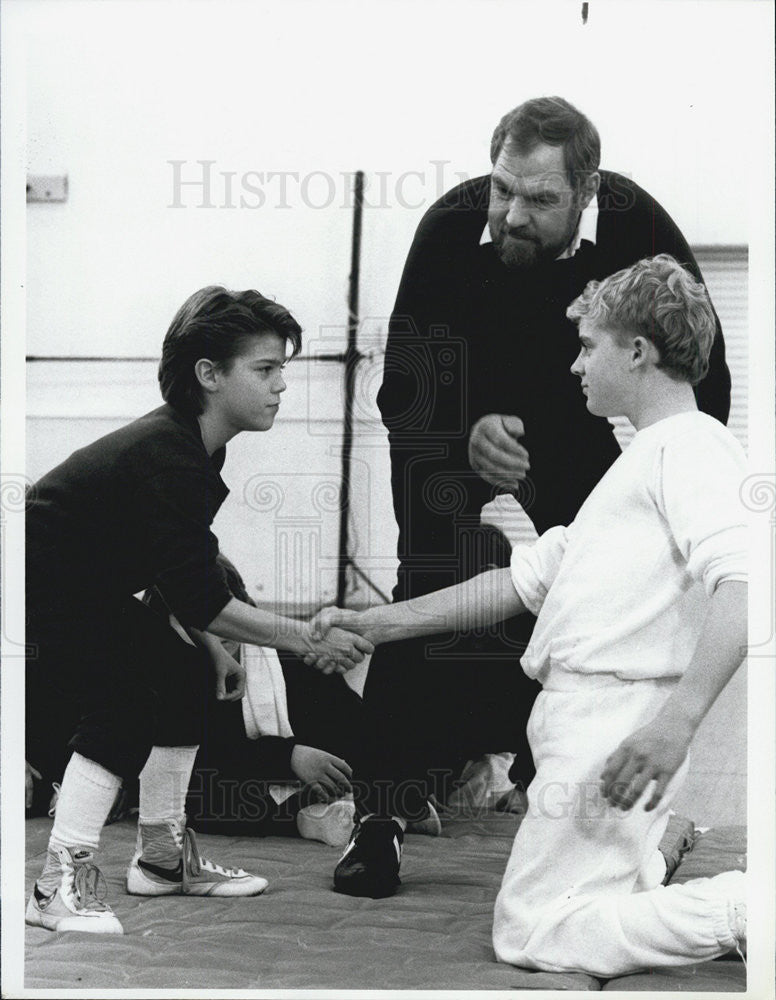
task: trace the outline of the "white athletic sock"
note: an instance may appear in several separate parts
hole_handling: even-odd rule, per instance
[[[96,850],[99,844],[100,833],[121,785],[121,779],[98,763],[75,752],[71,757],[64,774],[56,808],[51,840],[60,846],[80,846]]]
[[[144,824],[158,823],[170,820],[182,821],[185,814],[185,801],[198,747],[168,747],[154,746],[144,767],[139,776],[139,823]]]
[[[55,817],[49,841],[49,851],[44,869],[38,882],[42,892],[51,893],[59,886],[61,870],[51,847],[83,847],[95,852],[99,845],[100,834],[121,785],[121,779],[96,762],[75,752],[71,757],[64,774],[56,807]]]

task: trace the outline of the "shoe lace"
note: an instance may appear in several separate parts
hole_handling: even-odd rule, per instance
[[[55,816],[58,799],[61,792],[61,784],[56,782],[52,782],[53,793],[50,801],[50,805],[48,811],[48,815],[51,819]]]
[[[241,869],[227,868],[202,857],[199,853],[197,842],[193,831],[186,828],[184,835],[184,851],[185,869],[193,875],[198,875],[203,870],[226,877],[236,877],[241,874]]]
[[[735,950],[743,962],[746,969],[747,967],[746,954],[744,948],[746,940],[746,909],[744,904],[738,903],[731,903],[729,906],[729,915],[731,930],[736,940]]]
[[[70,894],[76,898],[81,909],[107,911],[111,908],[104,901],[107,894],[107,883],[101,871],[96,865],[89,863],[68,865],[69,883],[68,887]]]
[[[187,835],[189,836],[193,836],[192,832],[187,829],[176,822],[176,823],[169,824],[176,850],[185,850],[186,840]]]

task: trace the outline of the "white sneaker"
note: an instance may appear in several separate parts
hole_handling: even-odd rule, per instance
[[[447,797],[445,804],[450,810],[461,815],[476,815],[482,811],[493,809],[498,799],[512,788],[513,784],[507,775],[515,756],[513,753],[504,752],[495,754],[487,754],[466,763],[457,785]]]
[[[127,889],[130,894],[150,896],[173,895],[215,896],[256,896],[268,887],[267,879],[248,873],[241,868],[225,868],[200,856],[193,831],[186,827],[184,822],[172,820],[154,824],[138,824],[138,848],[127,872]]]
[[[60,868],[59,886],[51,893],[46,895],[36,882],[26,909],[25,920],[28,925],[41,927],[58,932],[75,931],[94,933],[123,934],[123,928],[110,907],[104,900],[106,885],[103,875],[93,863],[93,852],[87,848],[50,846],[47,861],[46,869]]]
[[[352,797],[338,799],[330,803],[312,803],[299,810],[296,819],[298,831],[303,838],[319,841],[333,847],[343,847],[348,843],[355,819],[355,807]]]

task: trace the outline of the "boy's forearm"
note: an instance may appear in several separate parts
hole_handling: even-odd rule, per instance
[[[703,632],[689,666],[661,711],[662,716],[674,715],[682,717],[695,732],[716,699],[739,667],[746,655],[747,633],[747,585],[742,582],[731,581],[720,583],[711,599]]]
[[[303,656],[310,651],[309,637],[310,633],[309,624],[258,609],[233,597],[207,627],[207,631],[221,637],[251,644],[287,650]]]
[[[220,641],[217,636],[208,633],[189,626],[188,631],[196,643],[210,652],[214,653],[220,645]]]
[[[345,627],[355,630],[375,644],[421,636],[426,636],[454,631],[458,632],[493,624],[525,611],[525,606],[515,591],[508,568],[486,572],[460,584],[403,602],[375,607],[357,615]]]
[[[657,807],[669,784],[685,760],[696,731],[717,697],[740,665],[745,655],[747,634],[747,588],[745,583],[730,582],[720,584],[712,597],[701,637],[686,671],[657,715],[622,742],[607,760],[601,775],[602,794],[612,804],[627,811],[635,804],[651,782],[655,784],[644,808],[649,811]]]

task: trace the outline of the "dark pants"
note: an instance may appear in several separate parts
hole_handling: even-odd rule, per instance
[[[280,652],[280,657],[286,688],[289,721],[297,743],[322,749],[352,763],[362,745],[363,705],[361,697],[350,688],[341,674],[326,675],[307,665],[292,653]]]
[[[86,611],[82,605],[67,612],[59,599],[56,618],[41,613],[40,604],[28,608],[27,642],[33,646],[27,673],[35,679],[28,697],[27,715],[28,721],[27,756],[34,766],[36,757],[51,759],[52,748],[47,746],[46,722],[34,701],[36,691],[47,690],[48,710],[56,716],[58,703],[75,725],[68,746],[126,781],[138,777],[153,746],[193,746],[202,742],[205,702],[215,682],[208,653],[181,640],[165,619],[132,597],[114,602],[89,602]]]
[[[509,778],[527,787],[535,771],[526,735],[526,723],[541,685],[525,676],[519,662],[529,640],[535,619],[524,614],[482,632],[411,639],[378,647],[371,661],[364,692],[364,743],[356,762],[355,784],[358,812],[401,815],[410,820],[424,817],[429,792],[443,800],[452,789],[466,762],[487,753],[513,752],[517,755]],[[469,561],[469,575],[509,563],[509,546],[499,533],[483,527],[479,532],[482,537]],[[439,580],[439,587],[455,582]]]
[[[207,701],[206,736],[200,747],[187,804],[187,813],[194,827],[204,832],[234,836],[297,835],[296,814],[305,802],[301,793],[296,793],[279,806],[269,792],[269,784],[285,785],[297,778],[290,772],[276,773],[271,762],[273,755],[263,753],[264,739],[251,740],[246,737],[241,703],[223,703],[212,698]],[[340,675],[324,675],[292,654],[279,652],[285,683],[288,714],[296,743],[324,750],[349,762],[353,761],[362,742],[362,701]]]
[[[400,815],[411,820],[425,815],[425,800],[430,792],[444,801],[468,760],[490,753],[509,751],[517,754],[510,778],[527,786],[533,775],[533,762],[526,738],[526,723],[540,686],[523,674],[515,653],[505,660],[505,644],[497,637],[488,643],[468,641],[466,635],[443,652],[428,640],[412,640],[380,646],[372,658],[364,694],[364,746],[358,760],[355,787],[359,790],[358,811]],[[492,660],[477,659],[489,651]]]

